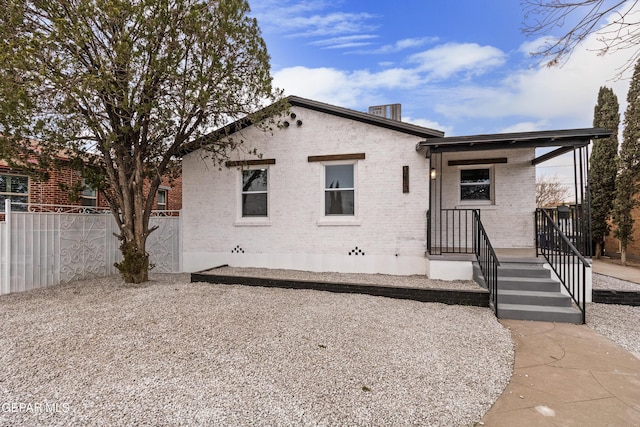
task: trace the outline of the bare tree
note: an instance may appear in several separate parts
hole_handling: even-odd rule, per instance
[[[626,71],[631,69],[640,57],[640,21],[637,16],[640,12],[637,7],[640,0],[587,0],[577,1],[555,0],[521,0],[524,14],[523,32],[528,35],[537,36],[548,36],[547,41],[536,51],[532,52],[532,55],[542,58],[548,66],[554,66],[565,62],[570,56],[574,49],[591,34],[597,34],[598,40],[603,45],[598,51],[599,56],[627,49],[632,50],[632,54],[628,60],[617,72],[620,79]],[[554,31],[562,27],[569,22],[570,27],[563,36],[557,37],[553,35]]]
[[[550,177],[546,176],[540,176],[536,182],[536,204],[538,208],[550,207],[554,207],[565,203],[570,194],[570,191],[568,187],[560,182],[557,176]]]

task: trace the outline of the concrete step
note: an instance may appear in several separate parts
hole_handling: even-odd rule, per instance
[[[498,298],[499,306],[502,307],[502,304],[510,304],[531,305],[557,307],[571,307],[572,302],[570,297],[558,292],[528,291],[516,290],[498,290]]]
[[[502,263],[498,268],[498,272],[499,276],[508,277],[527,277],[550,278],[550,270],[543,268],[541,264],[532,264],[510,263]]]
[[[503,304],[498,301],[498,317],[508,319],[525,320],[582,324],[582,313],[577,309],[573,307],[548,307],[535,305],[513,304]]]
[[[544,292],[560,292],[560,283],[549,278],[527,277],[506,277],[498,275],[498,289],[503,290],[537,291]]]

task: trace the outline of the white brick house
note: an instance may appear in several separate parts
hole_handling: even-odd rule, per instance
[[[266,133],[249,124],[242,125],[241,137],[245,142],[226,165],[219,166],[206,159],[201,148],[183,156],[183,258],[185,271],[198,271],[222,265],[261,267],[324,271],[400,274],[424,274],[436,278],[471,278],[472,269],[469,257],[450,257],[449,252],[467,252],[475,235],[470,212],[478,212],[494,248],[535,250],[535,164],[586,143],[598,134],[597,130],[557,131],[447,138],[439,131],[296,97],[289,97],[290,116],[284,117],[288,125]],[[551,154],[536,158],[536,147],[561,146]],[[261,156],[248,155],[254,148]]]

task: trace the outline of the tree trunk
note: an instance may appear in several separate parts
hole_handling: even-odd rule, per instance
[[[597,259],[601,259],[601,241],[597,241],[596,243],[595,252],[595,258]]]
[[[622,266],[626,266],[626,248],[623,248],[621,251],[621,264]]]

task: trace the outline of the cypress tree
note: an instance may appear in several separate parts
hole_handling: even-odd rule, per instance
[[[602,86],[599,91],[597,103],[594,110],[593,126],[597,128],[603,128],[613,132],[612,137],[595,140],[590,160],[590,178],[592,234],[596,245],[595,255],[598,260],[601,256],[603,239],[610,231],[608,220],[611,215],[612,207],[615,196],[615,184],[618,166],[617,162],[618,140],[617,136],[620,119],[618,100],[612,89]]]
[[[616,197],[613,212],[613,220],[617,227],[614,234],[620,241],[622,249],[621,260],[624,266],[626,262],[626,248],[631,241],[634,223],[631,210],[638,204],[637,195],[639,189],[640,171],[640,60],[636,64],[627,97],[628,105],[625,114],[623,136],[623,140],[620,151],[619,172],[616,181]]]

